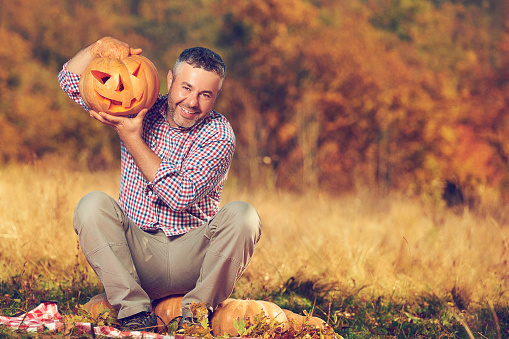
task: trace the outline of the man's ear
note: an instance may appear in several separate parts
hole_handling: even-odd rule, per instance
[[[169,70],[167,76],[167,89],[169,93],[171,86],[173,78],[173,75],[172,70]]]

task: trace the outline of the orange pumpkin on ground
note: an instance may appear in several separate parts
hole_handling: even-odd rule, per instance
[[[183,295],[171,295],[171,296],[164,298],[159,299],[154,301],[152,305],[154,311],[158,317],[157,319],[159,332],[162,332],[165,328],[175,318],[182,315],[181,302],[183,298]]]
[[[169,324],[174,318],[182,315],[181,306],[183,295],[173,295],[168,297],[159,299],[154,301],[152,306],[154,311],[158,317],[158,327],[159,331],[164,330],[165,326]],[[83,307],[90,313],[93,318],[97,318],[100,311],[107,309],[117,313],[107,300],[104,292],[91,298]]]
[[[140,55],[132,55],[123,59],[107,58],[103,57],[94,59],[80,77],[79,90],[82,98],[88,107],[98,112],[105,112],[114,115],[125,116],[137,113],[145,108],[150,108],[155,102],[158,96],[160,87],[160,80],[156,69],[150,60]]]
[[[238,336],[239,334],[235,328],[233,320],[239,321],[241,319],[249,320],[253,321],[255,317],[263,311],[266,316],[270,319],[282,323],[288,322],[285,314],[281,308],[272,302],[256,300],[249,300],[227,299],[216,308],[212,315],[211,325],[214,336],[222,335],[226,334],[230,336]]]
[[[289,310],[283,309],[283,311],[287,318],[288,322],[294,329],[298,331],[302,329],[303,327],[308,326],[319,329],[324,329],[326,322],[321,319],[317,317],[309,316],[305,316],[297,314]]]
[[[108,310],[112,312],[116,315],[117,312],[115,310],[107,300],[106,296],[104,293],[97,295],[90,299],[84,306],[84,307],[90,314],[92,318],[97,318],[101,311]]]
[[[219,305],[212,315],[211,324],[212,331],[215,336],[226,334],[230,336],[237,336],[238,334],[234,326],[234,318],[237,322],[241,319],[252,320],[262,312],[270,319],[283,324],[284,329],[286,323],[296,330],[300,330],[305,326],[310,326],[321,329],[325,327],[326,323],[321,319],[316,317],[300,315],[286,309],[282,309],[277,305],[271,302],[258,300],[242,300],[229,298]],[[181,302],[184,295],[174,295],[153,301],[153,309],[158,317],[158,328],[161,333],[174,318],[182,315],[181,308]],[[116,313],[112,306],[108,302],[104,293],[92,297],[83,307],[90,313],[92,317],[96,318],[102,310],[108,309]]]

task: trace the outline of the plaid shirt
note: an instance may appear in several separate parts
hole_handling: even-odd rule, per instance
[[[166,118],[167,96],[160,95],[145,117],[142,137],[147,144],[162,160],[154,181],[150,182],[145,179],[126,147],[121,140],[121,177],[119,199],[119,204],[127,215],[132,220],[141,228],[148,231],[162,229],[167,236],[182,234],[200,226],[216,214],[220,205],[221,194],[235,149],[235,136],[227,119],[219,113],[213,111],[202,121],[189,130],[182,130],[170,127]],[[88,110],[79,93],[79,75],[69,72],[65,63],[58,76],[61,88],[77,103]]]

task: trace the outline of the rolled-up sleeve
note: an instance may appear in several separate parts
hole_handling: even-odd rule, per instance
[[[79,87],[80,75],[70,72],[67,68],[68,61],[63,66],[61,70],[58,75],[58,79],[60,86],[63,90],[70,98],[81,106],[88,111],[90,110],[85,103],[82,98],[79,91]]]

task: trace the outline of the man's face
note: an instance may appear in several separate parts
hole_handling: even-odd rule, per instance
[[[174,80],[171,69],[167,76],[169,90],[167,116],[170,126],[187,129],[190,128],[201,121],[210,113],[219,94],[220,90],[221,80],[220,76],[213,72],[205,70],[201,68],[196,68],[186,63],[184,63]]]

